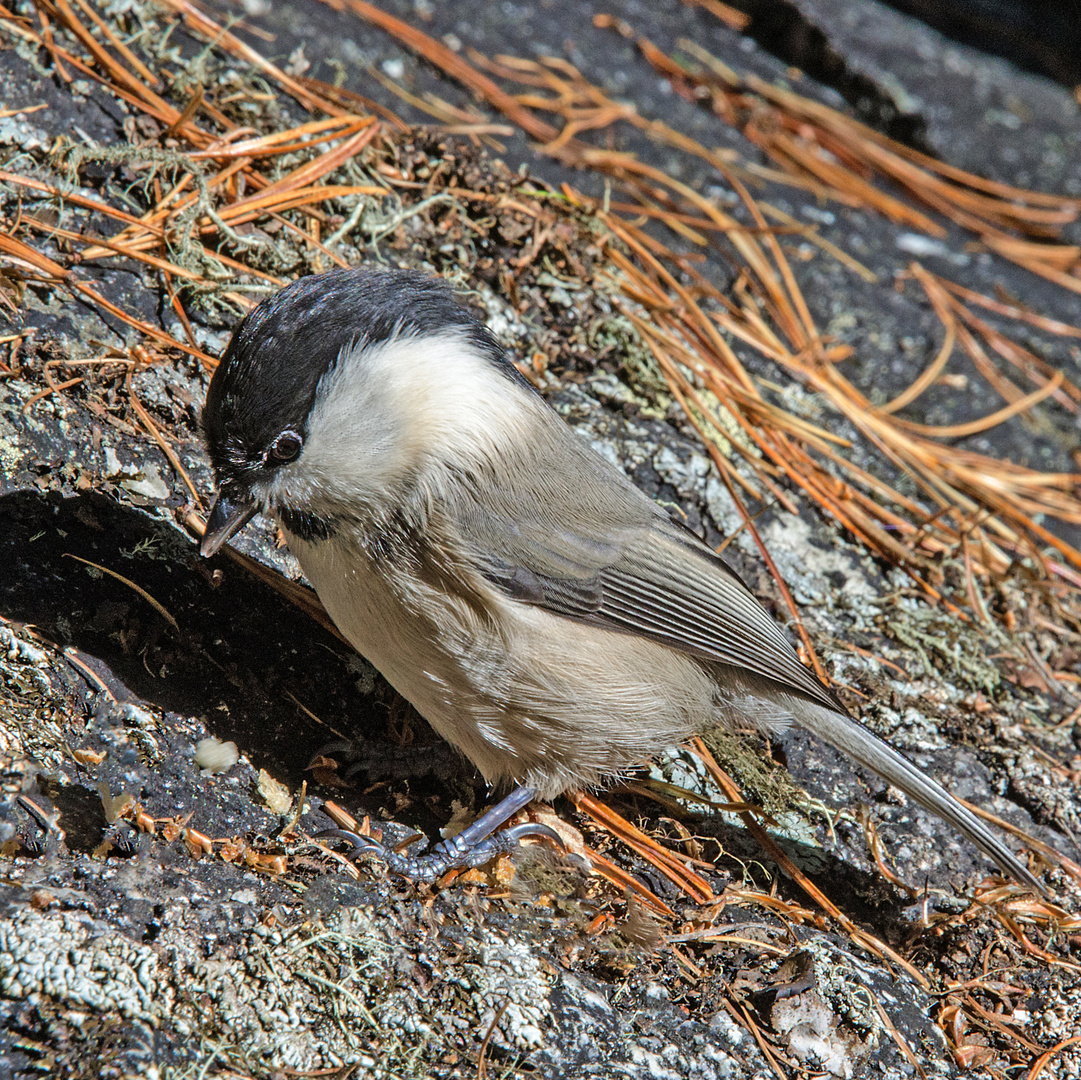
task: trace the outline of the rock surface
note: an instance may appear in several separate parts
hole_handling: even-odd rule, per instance
[[[196,425],[208,375],[193,361],[132,370],[120,350],[138,337],[56,287],[27,285],[16,329],[36,328],[0,385],[0,748],[5,769],[0,831],[0,1076],[281,1076],[343,1068],[343,1075],[750,1078],[790,1074],[948,1076],[965,1066],[1023,1065],[1078,1030],[1077,941],[1016,906],[1028,937],[963,896],[990,868],[943,824],[798,732],[768,745],[721,739],[712,746],[750,798],[767,804],[778,844],[848,918],[909,963],[874,955],[851,930],[819,913],[730,813],[683,804],[664,809],[630,790],[609,797],[628,817],[702,860],[717,902],[700,907],[564,802],[556,810],[676,912],[666,919],[543,849],[432,894],[384,878],[375,863],[352,874],[306,838],[327,825],[318,807],[330,797],[399,839],[486,804],[484,784],[343,643],[234,561],[203,562],[178,519],[192,498],[165,452],[130,423],[128,384],[168,431],[197,492],[214,487]],[[1078,829],[1073,699],[1051,698],[1023,674],[1027,646],[1046,644],[1021,617],[1016,634],[982,630],[927,602],[804,504],[798,518],[771,506],[756,521],[830,670],[864,720],[962,796],[1068,852]],[[587,271],[577,283],[531,268],[516,305],[472,271],[467,248],[420,217],[368,224],[349,252],[455,274],[512,353],[550,357],[549,400],[579,432],[714,544],[735,533],[725,555],[779,616],[784,609],[725,488],[680,410],[632,362],[641,348],[594,269],[596,240],[570,216],[563,241]],[[792,5],[894,113],[919,118],[926,143],[952,162],[1010,182],[1081,194],[1078,106],[1067,90],[951,41],[879,3],[800,0]],[[872,286],[821,255],[797,266],[818,323],[856,351],[847,374],[867,391],[889,395],[907,385],[936,348],[937,320],[892,280],[913,255],[902,231],[857,210],[820,207],[781,189],[773,201],[855,254],[879,275]],[[714,146],[741,138],[667,89],[625,40],[593,28],[591,3],[429,5],[391,7],[432,34],[488,53],[564,53],[601,84]],[[343,63],[348,85],[410,116],[400,100],[363,76],[366,63],[418,94],[429,88],[462,105],[470,100],[377,31],[317,3],[251,2],[245,12],[276,40],[251,43],[277,56],[307,57],[323,78]],[[7,169],[48,166],[42,150],[64,133],[107,147],[128,137],[133,114],[88,82],[72,88],[45,73],[48,58],[22,48],[0,52],[0,100],[27,111],[0,120]],[[795,76],[753,41],[675,1],[620,6],[664,48],[690,35],[728,62],[771,79]],[[996,285],[1067,321],[1081,322],[1081,303],[950,238],[935,253],[956,279],[990,294]],[[1080,435],[1070,419],[1048,409],[1037,431],[1016,419],[970,445],[1039,468],[1068,469]],[[170,331],[177,323],[157,276],[118,258],[85,270],[104,294]],[[449,144],[460,168],[510,185],[521,161],[552,182],[590,183],[507,137],[501,168],[466,142]],[[644,774],[724,800],[693,755],[676,749]],[[927,422],[984,414],[999,399],[942,388],[919,403]],[[290,579],[298,571],[265,522],[255,522],[238,547]],[[49,393],[49,362],[117,357],[64,393]],[[234,313],[202,305],[193,332],[211,353],[223,347]],[[860,815],[867,802],[892,866],[911,892],[885,881],[870,856]],[[249,80],[250,72],[210,49],[204,78]],[[1081,351],[1049,339],[1039,346],[1077,377]],[[1023,574],[1001,590],[1001,604],[1022,616],[1027,604]],[[785,401],[821,421],[821,402],[789,384]],[[841,106],[842,89],[801,79],[800,90]],[[409,153],[434,154],[446,141],[401,135]],[[1077,883],[1054,871],[1048,883],[1068,908]],[[785,378],[748,350],[747,365],[761,379]],[[171,41],[188,58],[204,48],[178,29]],[[237,747],[236,764],[211,754],[209,739]],[[1054,1060],[1070,1076],[1081,1060],[1072,1046]],[[4,212],[13,215],[17,195],[3,187]]]

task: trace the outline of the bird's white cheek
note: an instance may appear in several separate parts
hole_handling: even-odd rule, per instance
[[[294,506],[333,502],[343,511],[353,511],[387,497],[401,481],[404,471],[401,454],[391,453],[382,441],[372,442],[359,433],[352,438],[314,438],[297,465],[296,471],[282,486],[282,495],[291,499]]]
[[[321,471],[312,469],[309,465],[299,463],[282,470],[269,482],[254,489],[257,501],[265,508],[272,512],[279,509],[288,509],[321,514],[328,510],[328,502],[334,499],[336,492],[321,475]]]

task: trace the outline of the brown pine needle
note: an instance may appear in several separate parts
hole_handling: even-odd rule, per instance
[[[710,865],[665,848],[591,795],[580,793],[574,799],[576,807],[651,863],[654,867],[699,904],[709,903],[715,898],[708,883],[684,863],[696,862],[704,866]]]
[[[138,594],[146,601],[179,633],[180,628],[176,620],[167,609],[148,592],[136,583],[111,569],[71,553],[63,553],[63,557],[71,558],[94,568],[101,572],[114,578]]]
[[[1052,1059],[1066,1049],[1081,1042],[1081,1035],[1073,1035],[1055,1045],[1041,1054],[1033,1063],[1027,1076],[1026,1080],[1038,1080]]]
[[[730,28],[737,31],[743,31],[751,23],[751,16],[740,10],[718,0],[682,0],[689,6],[696,6],[702,8],[724,23]]]
[[[90,286],[74,277],[72,273],[51,259],[8,234],[0,233],[0,254],[7,254],[27,264],[84,296],[93,304],[110,313],[146,336],[193,356],[211,367],[216,365],[215,359],[198,349],[180,342],[152,325],[132,316],[103,297]]]
[[[583,846],[583,850],[592,865],[595,872],[610,882],[623,894],[631,893],[639,900],[658,913],[672,918],[676,918],[676,912],[637,879],[601,854],[587,846]]]
[[[192,480],[173,449],[161,433],[158,427],[136,396],[132,381],[134,370],[134,364],[127,372],[125,383],[130,404],[146,430],[162,450],[174,471],[182,480],[194,500],[197,507],[202,509],[203,501]]]
[[[1064,380],[1064,374],[1060,371],[1042,387],[1022,397],[1011,404],[989,415],[973,421],[949,425],[926,425],[898,418],[894,421],[898,426],[906,430],[937,439],[957,439],[992,429],[1014,416],[1027,411],[1057,390]]]

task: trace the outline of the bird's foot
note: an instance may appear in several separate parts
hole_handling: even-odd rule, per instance
[[[345,855],[351,862],[362,856],[374,856],[384,861],[390,872],[415,882],[428,883],[435,881],[450,870],[475,868],[486,863],[496,856],[514,851],[523,838],[544,838],[554,841],[562,850],[564,846],[559,834],[546,825],[528,822],[497,832],[500,826],[536,797],[532,788],[520,787],[455,836],[441,841],[429,853],[414,855],[389,848],[380,841],[353,831],[337,828],[318,833],[317,839],[342,839],[353,845]]]
[[[509,853],[517,848],[521,839],[543,837],[562,845],[559,835],[549,827],[538,823],[525,823],[502,831],[472,845],[459,845],[457,836],[440,842],[430,852],[414,855],[391,848],[369,836],[341,829],[331,829],[317,835],[318,839],[343,839],[353,846],[342,854],[353,862],[364,856],[371,856],[381,859],[391,873],[418,883],[434,882],[450,870],[474,868],[483,865],[499,854]]]

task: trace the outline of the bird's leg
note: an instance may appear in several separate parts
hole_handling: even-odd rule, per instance
[[[449,870],[472,868],[482,865],[497,855],[513,851],[521,839],[527,837],[548,838],[563,848],[563,842],[557,833],[548,826],[529,822],[517,825],[497,833],[497,829],[535,798],[537,792],[531,787],[520,786],[455,836],[441,841],[428,853],[415,856],[389,849],[381,842],[348,830],[334,829],[317,834],[317,838],[345,839],[354,845],[345,857],[353,860],[362,855],[373,855],[383,860],[391,872],[416,882],[433,882]]]

